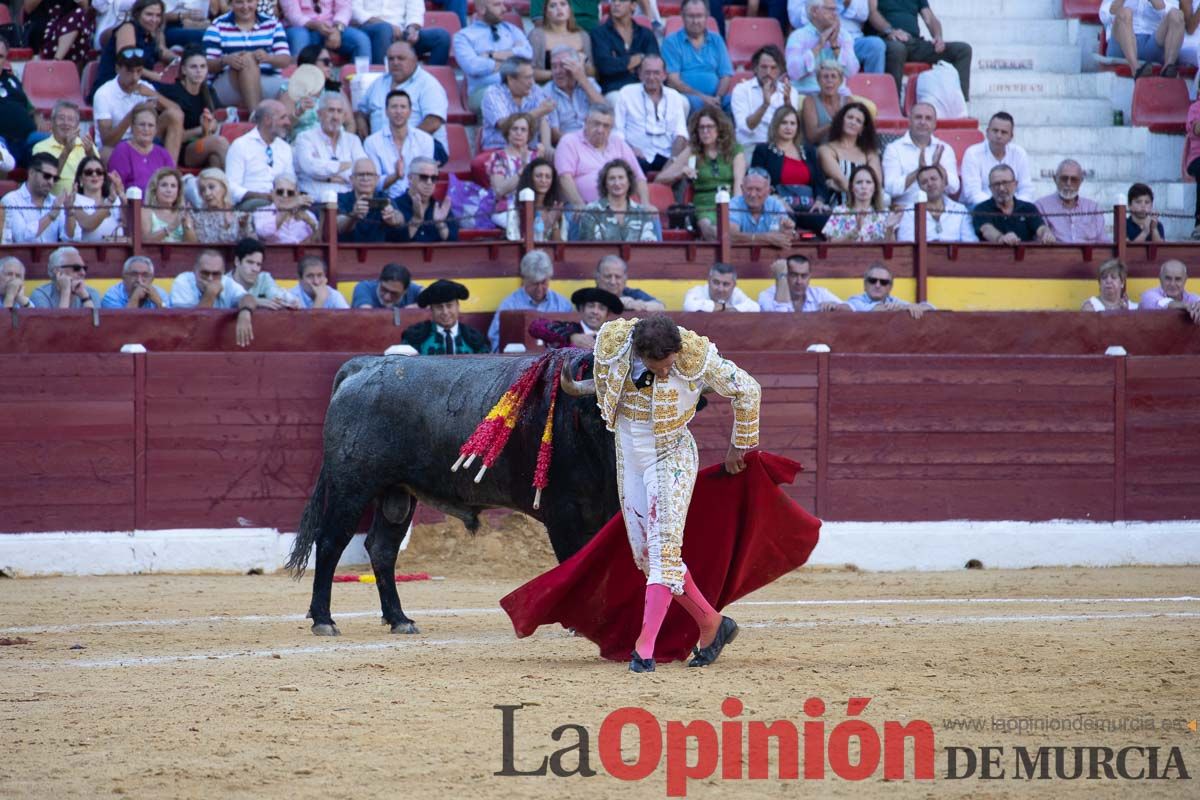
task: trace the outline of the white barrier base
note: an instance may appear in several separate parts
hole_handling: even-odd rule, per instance
[[[822,526],[821,540],[809,563],[821,566],[851,565],[870,571],[962,569],[970,559],[977,559],[986,568],[1007,568],[1200,564],[1200,522],[1102,523],[1069,520],[1045,522],[832,522]],[[245,573],[254,570],[273,572],[282,569],[296,536],[268,528],[235,529],[190,529],[147,531],[0,534],[0,571],[10,576],[135,574],[181,572]],[[343,565],[368,563],[363,534],[356,535],[340,560]]]

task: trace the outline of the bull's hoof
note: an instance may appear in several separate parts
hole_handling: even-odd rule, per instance
[[[392,626],[390,632],[393,634],[417,634],[421,633],[413,621],[398,623]]]
[[[337,624],[314,624],[311,629],[313,634],[317,636],[331,636],[333,637],[340,636],[340,632],[336,625]]]

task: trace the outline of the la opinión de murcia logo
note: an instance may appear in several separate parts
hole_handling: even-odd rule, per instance
[[[882,722],[881,731],[861,717],[872,698],[849,698],[846,703],[847,719],[834,725],[822,719],[827,705],[819,698],[808,698],[802,706],[806,719],[799,724],[788,720],[741,720],[745,704],[731,696],[721,703],[722,720],[662,721],[644,707],[621,707],[609,713],[600,724],[594,752],[590,729],[577,723],[560,724],[549,733],[557,748],[548,753],[531,748],[517,755],[517,714],[524,705],[493,705],[502,715],[502,767],[493,775],[505,777],[593,777],[600,773],[593,767],[597,756],[601,770],[623,781],[644,781],[665,764],[666,797],[687,797],[689,781],[707,779],[719,774],[721,780],[798,780],[824,780],[827,775],[852,782],[880,776],[887,781],[948,779],[1095,780],[1191,779],[1179,747],[1137,746],[1116,747],[1085,746],[946,747],[943,773],[938,777],[935,768],[935,735],[932,726],[924,720]],[[623,737],[633,744],[628,761],[622,750]]]

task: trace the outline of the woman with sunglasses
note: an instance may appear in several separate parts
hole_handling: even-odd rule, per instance
[[[156,171],[148,183],[141,221],[144,241],[148,243],[176,243],[183,242],[194,243],[199,242],[191,212],[184,207],[181,174],[176,168],[163,168]]]
[[[522,171],[517,185],[516,194],[527,188],[534,192],[534,241],[565,241],[565,216],[562,209],[565,199],[558,180],[557,172],[551,160],[539,157],[530,162]],[[519,204],[508,209],[506,221],[506,238],[511,241],[521,241]]]
[[[168,50],[163,37],[163,23],[165,12],[164,0],[137,0],[131,9],[127,20],[116,27],[102,48],[95,82],[91,88],[89,103],[97,88],[116,77],[116,53],[128,50],[139,51],[136,55],[142,59],[145,66],[143,76],[144,80],[159,81],[162,75],[155,70],[162,57]]]
[[[222,170],[208,167],[197,175],[198,190],[202,203],[201,207],[192,214],[197,235],[201,242],[214,244],[231,244],[242,238],[245,221],[239,213],[233,209],[232,197],[227,178]]]
[[[868,242],[895,241],[897,229],[902,219],[901,211],[885,212],[882,188],[877,175],[871,167],[864,164],[853,167],[850,179],[851,194],[849,203],[835,206],[822,232],[829,241],[863,243]]]
[[[65,238],[70,241],[83,242],[112,241],[124,236],[121,211],[125,199],[122,181],[116,173],[107,173],[102,161],[94,156],[86,156],[78,165],[75,176],[74,192],[67,192],[64,198],[67,214],[65,220]]]
[[[656,177],[655,182],[670,186],[685,177],[692,182],[696,219],[702,238],[709,241],[716,240],[716,209],[715,196],[719,188],[727,188],[733,196],[741,194],[741,186],[746,170],[746,160],[741,145],[736,142],[733,127],[727,116],[717,108],[705,107],[693,114],[688,124],[689,143]]]
[[[225,155],[229,143],[218,134],[219,124],[216,118],[217,104],[208,85],[208,61],[203,46],[189,46],[184,52],[178,79],[174,84],[160,84],[158,88],[161,94],[178,105],[184,113],[183,148],[181,166],[195,168],[212,167],[223,168]]]
[[[264,242],[271,244],[287,244],[316,243],[319,239],[319,221],[311,209],[311,198],[299,192],[295,181],[289,175],[281,175],[274,179],[271,204],[256,210],[252,216],[253,227],[258,237]]]
[[[133,115],[130,138],[120,141],[113,149],[109,159],[109,168],[118,175],[126,187],[136,187],[144,192],[152,175],[161,168],[173,168],[177,165],[168,151],[161,145],[155,143],[155,137],[158,126],[158,115],[152,108],[142,108]]]
[[[26,22],[30,31],[30,44],[43,60],[61,60],[72,61],[81,71],[92,55],[92,41],[95,25],[87,0],[25,0],[23,7]]]

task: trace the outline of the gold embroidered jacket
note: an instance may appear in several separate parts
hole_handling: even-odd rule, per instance
[[[636,319],[617,319],[603,325],[596,338],[594,373],[597,403],[609,430],[614,430],[619,416],[653,423],[656,444],[664,444],[677,431],[688,424],[694,415],[696,404],[705,385],[731,400],[736,415],[731,441],[734,447],[746,449],[757,446],[759,435],[759,413],[761,390],[757,381],[731,361],[720,356],[715,346],[707,338],[681,327],[682,347],[667,381],[657,381],[641,390],[635,387],[630,373],[633,356],[631,338]]]

